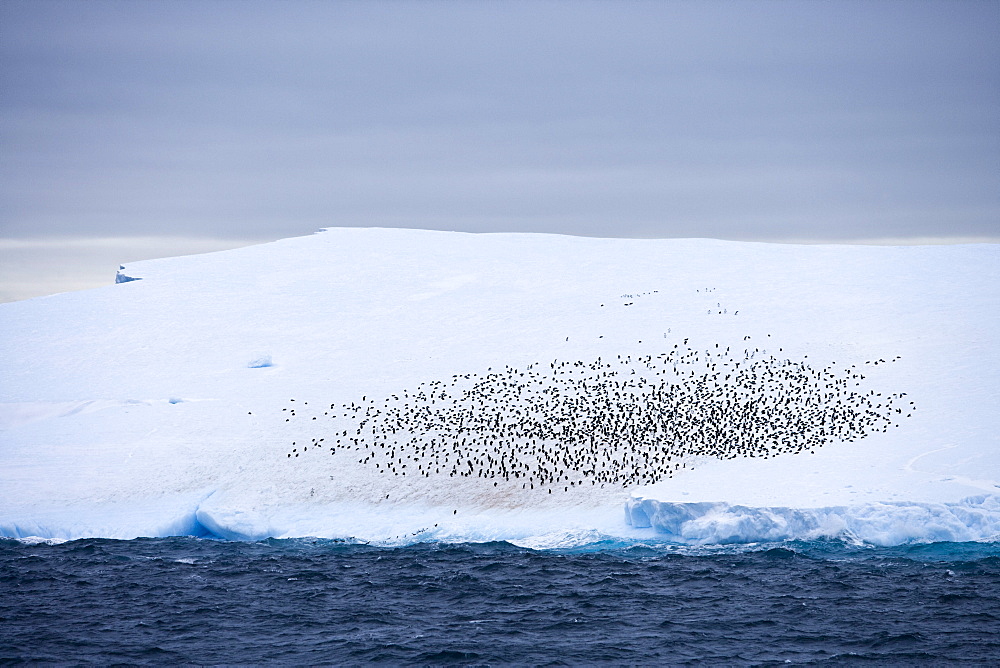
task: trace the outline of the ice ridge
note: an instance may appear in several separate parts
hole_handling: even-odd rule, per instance
[[[634,528],[652,528],[671,542],[697,545],[778,541],[795,539],[842,538],[880,546],[896,545],[919,542],[997,540],[1000,536],[1000,495],[984,495],[969,497],[955,503],[890,502],[816,508],[754,507],[718,502],[682,503],[661,501],[634,495],[625,505],[626,522]]]

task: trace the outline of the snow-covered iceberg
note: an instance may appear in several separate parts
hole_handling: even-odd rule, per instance
[[[314,536],[384,542],[502,540],[540,547],[603,541],[665,541],[695,545],[836,537],[884,545],[921,541],[996,540],[1000,534],[1000,246],[804,246],[696,240],[638,240],[345,228],[238,250],[130,264],[105,288],[0,305],[0,536],[54,538],[198,535],[237,539]]]

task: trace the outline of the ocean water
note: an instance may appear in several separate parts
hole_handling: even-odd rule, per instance
[[[469,544],[432,543],[385,547],[304,539],[233,542],[188,538],[120,540],[92,539],[53,544],[0,539],[0,663],[39,662],[113,664],[354,664],[459,665],[702,664],[751,665],[774,663],[852,665],[969,663],[987,665],[1000,663],[1000,543],[951,543],[875,548],[834,541],[702,548],[603,543],[573,549],[538,551],[503,543]]]

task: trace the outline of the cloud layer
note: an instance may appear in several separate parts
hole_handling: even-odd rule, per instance
[[[1,236],[203,236],[238,239],[282,237],[337,225],[420,227],[477,231],[536,231],[607,236],[707,236],[740,239],[804,240],[885,237],[1000,236],[1000,135],[1000,48],[994,34],[1000,15],[996,3],[340,3],[6,2],[0,8],[2,75]]]

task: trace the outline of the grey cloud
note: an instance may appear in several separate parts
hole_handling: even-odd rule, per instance
[[[226,3],[8,2],[0,6],[1,136],[6,156],[0,167],[0,236],[200,234],[235,239],[280,237],[335,225],[377,225],[482,231],[536,231],[613,236],[709,236],[744,239],[819,239],[926,236],[1000,237],[1000,49],[994,35],[1000,12],[994,3]]]

